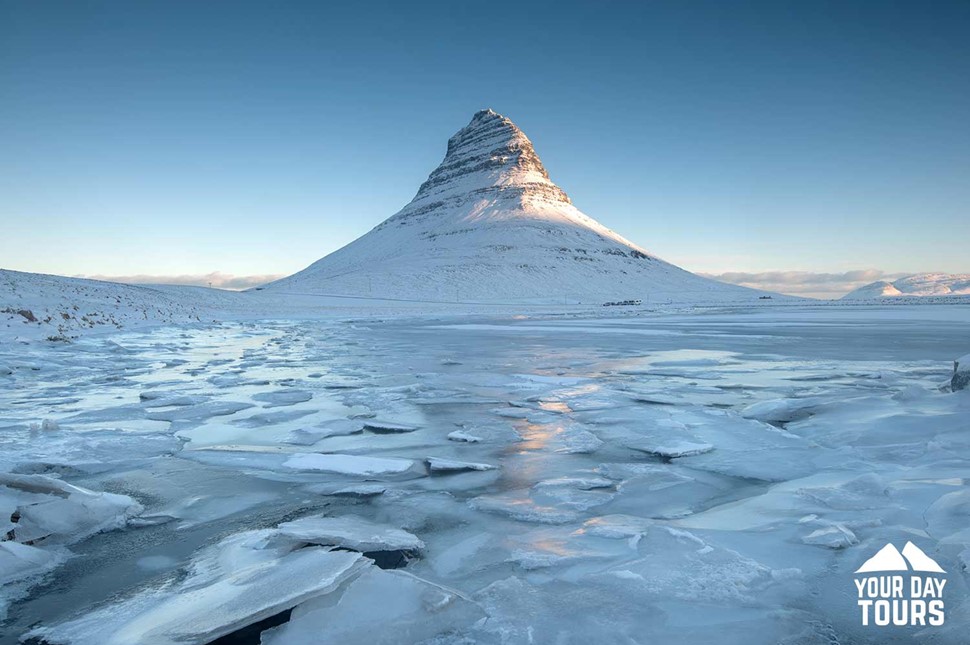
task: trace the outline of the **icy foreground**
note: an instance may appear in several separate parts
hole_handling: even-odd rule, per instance
[[[970,390],[950,392],[954,359],[968,353],[970,309],[951,306],[781,310],[614,319],[400,318],[182,326],[60,343],[0,343],[0,492],[6,539],[0,542],[0,589],[7,611],[0,641],[13,643],[25,635],[49,643],[207,643],[224,636],[251,643],[708,643],[961,643],[970,624],[966,567],[970,559]],[[902,548],[911,541],[947,571],[946,624],[931,628],[863,628],[857,615],[852,574],[889,543]]]

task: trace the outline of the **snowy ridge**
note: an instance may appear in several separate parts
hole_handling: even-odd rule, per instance
[[[449,140],[446,156],[407,206],[365,235],[292,276],[267,285],[266,290],[293,293],[317,293],[438,300],[470,300],[500,302],[523,300],[562,302],[629,298],[675,302],[708,301],[751,301],[761,292],[702,278],[663,261],[590,218],[575,207],[563,190],[553,183],[527,136],[513,122],[491,110],[482,110]]]
[[[201,299],[180,297],[177,291],[165,291],[158,288],[4,270],[0,270],[0,325],[3,335],[17,335],[27,338],[40,336],[55,340],[64,339],[84,332],[121,329],[143,324],[159,324],[199,322],[205,319],[207,307]]]
[[[843,300],[860,300],[889,297],[970,296],[970,274],[925,273],[908,276],[891,282],[887,281],[877,281],[859,288],[843,296]]]

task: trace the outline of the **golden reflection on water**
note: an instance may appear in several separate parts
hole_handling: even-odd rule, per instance
[[[564,431],[560,424],[538,424],[527,422],[523,424],[515,424],[516,430],[522,440],[516,443],[512,448],[515,454],[524,454],[545,449],[553,438]]]
[[[566,414],[571,413],[572,410],[567,403],[560,401],[545,401],[539,403],[539,407],[544,411]]]
[[[507,467],[502,469],[502,483],[507,488],[517,488],[530,487],[537,482],[544,468],[544,463],[555,453],[543,451],[556,435],[564,431],[560,424],[537,424],[526,422],[519,422],[514,424],[515,428],[522,440],[507,448],[506,459]]]
[[[502,469],[502,486],[507,489],[531,487],[549,470],[549,460],[557,458],[557,454],[554,449],[557,437],[565,432],[564,426],[574,409],[569,405],[569,398],[589,395],[600,390],[601,386],[594,383],[589,383],[565,388],[556,392],[553,399],[538,402],[537,408],[542,412],[560,414],[564,420],[550,423],[534,423],[524,419],[513,420],[513,426],[520,439],[505,450],[506,467]]]
[[[527,543],[530,549],[552,554],[563,557],[567,556],[576,555],[581,552],[576,549],[571,547],[566,540],[540,536],[533,536]]]

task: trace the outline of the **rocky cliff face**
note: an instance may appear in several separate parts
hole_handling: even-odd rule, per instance
[[[449,139],[445,158],[422,185],[409,204],[361,238],[323,258],[301,272],[270,285],[268,289],[402,299],[487,301],[596,299],[655,298],[667,300],[758,299],[754,291],[701,278],[662,261],[579,211],[562,189],[552,182],[531,141],[512,121],[489,109],[475,113],[470,123]]]
[[[512,121],[489,109],[476,113],[469,124],[449,139],[445,159],[421,186],[411,205],[423,207],[439,203],[446,199],[458,201],[486,197],[498,197],[510,200],[545,199],[551,202],[571,203],[567,195],[551,181],[530,140]]]
[[[427,223],[438,229],[449,213],[460,212],[462,208],[478,207],[483,212],[482,204],[499,207],[505,212],[520,211],[520,216],[531,208],[546,206],[571,206],[571,201],[564,191],[551,181],[530,140],[511,120],[487,108],[476,113],[469,124],[449,139],[445,158],[421,186],[413,200],[401,211],[384,222],[379,228]]]

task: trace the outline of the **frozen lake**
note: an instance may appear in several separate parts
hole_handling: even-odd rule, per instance
[[[8,617],[0,641],[13,643],[24,634],[62,643],[201,642],[260,642],[259,629],[238,629],[295,608],[289,622],[262,634],[265,643],[584,643],[802,643],[963,642],[970,620],[965,566],[970,559],[970,392],[943,392],[955,358],[970,352],[970,306],[953,306],[803,307],[618,318],[542,317],[419,318],[237,323],[122,333],[65,343],[0,346],[0,473],[15,473],[0,490],[0,503],[37,505],[4,530],[33,532],[28,551],[0,553]],[[901,548],[911,540],[948,571],[943,627],[861,627],[852,572],[889,541]],[[51,508],[28,475],[52,475],[92,493],[60,492]],[[90,526],[91,507],[104,523]]]

